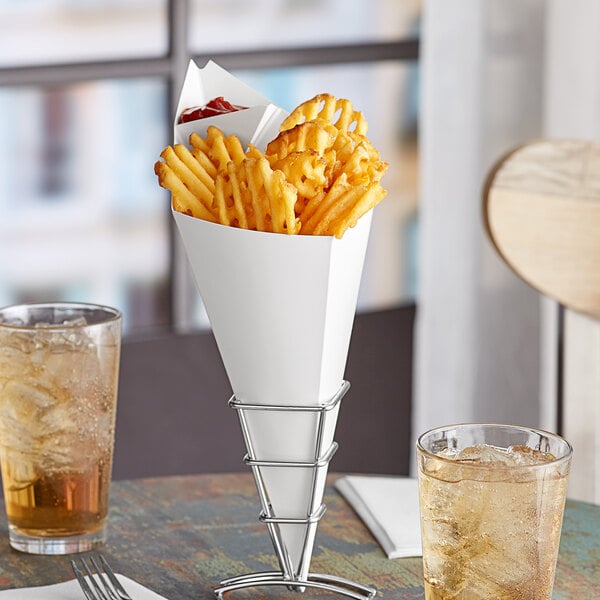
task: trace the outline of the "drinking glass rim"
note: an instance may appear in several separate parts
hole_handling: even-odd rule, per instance
[[[545,436],[549,436],[564,443],[567,448],[563,456],[557,457],[553,460],[548,462],[532,464],[495,465],[491,468],[498,469],[521,469],[546,468],[550,465],[556,465],[571,459],[573,452],[573,447],[564,437],[546,430],[538,428],[526,426],[491,422],[461,422],[433,427],[418,436],[416,446],[418,451],[428,457],[450,464],[457,464],[456,460],[436,454],[424,448],[421,442],[424,437],[435,432],[454,428],[475,427],[506,428],[535,433]],[[473,468],[477,469],[486,468],[490,468],[490,463],[478,463],[460,462],[460,467]]]
[[[0,328],[4,328],[16,331],[27,331],[27,332],[43,330],[35,325],[14,324],[3,322],[1,316],[4,311],[21,308],[27,309],[36,308],[61,308],[86,311],[99,310],[107,313],[107,318],[95,323],[89,323],[79,326],[65,325],[64,323],[54,324],[48,324],[42,328],[46,331],[50,330],[55,331],[91,328],[122,320],[122,312],[115,308],[107,305],[93,303],[69,301],[50,301],[48,302],[27,302],[8,305],[0,308]]]

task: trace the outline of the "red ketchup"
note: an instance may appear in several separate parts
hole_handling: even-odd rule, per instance
[[[224,97],[215,97],[202,107],[191,107],[183,110],[178,119],[178,123],[182,123],[233,112],[249,108],[244,106],[235,105],[224,99]]]

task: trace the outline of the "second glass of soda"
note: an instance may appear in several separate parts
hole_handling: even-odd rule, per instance
[[[14,305],[0,310],[0,462],[11,546],[17,550],[38,554],[62,554],[92,550],[105,541],[114,439],[121,333],[121,314],[113,308],[88,304],[62,303]]]
[[[565,440],[554,434],[530,428],[495,424],[464,424],[437,428],[422,435],[417,444],[425,596],[425,600],[551,600],[572,450]]]

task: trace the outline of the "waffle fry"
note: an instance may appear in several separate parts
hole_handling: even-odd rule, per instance
[[[361,113],[355,111],[349,101],[336,99],[332,96],[324,94],[316,96],[298,107],[281,125],[281,133],[267,146],[266,153],[273,167],[282,170],[299,191],[296,212],[303,223],[301,233],[307,234],[330,235],[334,220],[336,234],[339,238],[351,223],[356,223],[355,213],[346,219],[329,219],[318,228],[312,217],[327,197],[329,202],[335,203],[340,186],[360,186],[360,192],[356,191],[346,198],[353,198],[357,204],[369,206],[370,199],[381,200],[383,196],[374,185],[383,177],[388,165],[380,159],[377,151],[365,136],[367,125]],[[325,167],[321,172],[322,162],[311,171],[308,165],[309,157],[299,158],[309,147],[321,157]],[[320,218],[327,214],[327,202],[314,218]]]
[[[387,192],[379,183],[368,186],[351,187],[351,191],[348,192],[324,214],[320,221],[313,231],[313,235],[331,235],[340,238],[347,229],[355,226],[359,218],[365,214],[384,198]]]
[[[229,161],[226,171],[219,172],[216,180],[215,205],[219,224],[276,233],[298,233],[300,225],[294,213],[294,206],[297,199],[297,189],[287,181],[282,171],[273,171],[266,158],[262,157],[248,157],[237,163]]]
[[[368,125],[361,112],[355,110],[351,102],[346,99],[339,99],[329,94],[319,94],[312,98],[302,103],[284,120],[280,128],[282,131],[290,129],[301,123],[312,121],[319,123],[330,123],[340,132],[346,132],[352,130],[361,135],[366,135]]]
[[[283,131],[267,145],[265,153],[273,169],[282,170],[289,182],[296,186],[298,190],[298,197],[295,208],[296,214],[300,217],[311,199],[322,199],[331,182],[333,170],[336,163],[336,156],[333,146],[337,133],[335,127],[326,123],[305,122]]]
[[[349,144],[341,151],[337,152],[338,159],[337,168],[334,172],[334,177],[337,177],[343,173],[346,173],[350,182],[357,184],[363,184],[380,181],[388,167],[387,163],[380,160],[378,152],[371,146],[368,140],[364,139],[357,144]]]
[[[277,137],[268,144],[265,153],[269,157],[275,160],[280,160],[286,157],[288,154],[310,150],[316,151],[319,155],[324,156],[327,151],[332,148],[338,132],[333,126],[326,123],[321,124],[314,122],[304,122],[296,125],[290,129],[283,129]]]
[[[220,170],[226,170],[228,162],[233,161],[238,163],[245,158],[245,152],[239,139],[233,135],[226,137],[221,130],[214,126],[208,127],[205,139],[195,132],[190,135],[190,143],[194,148],[198,154],[204,154],[216,169],[215,175]]]
[[[195,132],[189,136],[190,148],[180,144],[165,148],[154,169],[161,186],[171,191],[174,210],[199,218],[229,226],[275,233],[343,236],[345,231],[356,224],[358,219],[384,198],[386,193],[379,183],[388,167],[366,136],[367,123],[362,114],[353,107],[350,101],[325,94],[320,94],[298,106],[281,125],[279,135],[268,144],[264,152],[251,145],[245,150],[236,135],[225,136],[217,127],[209,126],[204,137]]]
[[[215,184],[215,206],[220,224],[248,229],[249,225],[248,215],[246,201],[248,198],[247,181],[244,175],[245,173],[243,169],[237,171],[235,162],[231,161],[227,164],[227,169],[218,174]]]
[[[299,217],[303,212],[310,199],[319,199],[323,197],[328,186],[328,178],[326,174],[327,162],[315,150],[305,150],[301,152],[294,152],[277,161],[270,160],[271,169],[282,171],[287,179],[297,190],[297,198],[295,206],[295,212]]]
[[[166,161],[155,163],[155,173],[158,177],[161,186],[172,191],[173,204],[176,209],[192,216],[212,221],[216,221],[212,209],[212,199],[213,195],[210,190],[196,174],[196,168],[191,163],[195,160],[189,151],[185,155],[185,150],[168,147],[160,154]],[[184,155],[183,161],[179,155]]]
[[[277,233],[297,234],[300,230],[300,221],[296,219],[294,208],[297,198],[297,189],[287,181],[282,171],[273,171],[267,159],[263,158],[248,158],[240,165],[245,169],[252,199],[252,203],[256,220],[257,229]]]

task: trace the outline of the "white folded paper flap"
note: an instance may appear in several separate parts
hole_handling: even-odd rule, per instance
[[[251,143],[263,150],[268,142],[277,136],[280,124],[287,115],[287,111],[275,105],[268,99],[212,61],[208,62],[203,68],[199,68],[194,62],[190,61],[180,95],[177,107],[174,125],[174,143],[188,144],[192,131],[204,136],[209,126],[215,125],[226,135],[236,134],[244,147]],[[248,107],[243,110],[178,124],[177,120],[182,111],[191,107],[202,106],[220,95],[233,104]]]
[[[348,230],[342,239],[325,236],[310,236],[264,233],[223,226],[191,217],[174,211],[174,217],[182,237],[234,393],[241,402],[274,405],[309,405],[327,401],[338,391],[343,378],[370,226],[370,213],[361,219],[355,228]]]
[[[177,107],[177,116],[187,107],[202,105],[216,97],[222,96],[231,103],[244,106],[265,106],[272,103],[269,99],[246,84],[212,61],[208,61],[203,68],[199,68],[194,61],[190,60],[180,95]]]
[[[271,104],[268,111],[266,111],[255,133],[251,138],[249,143],[264,151],[269,143],[279,135],[280,129],[280,125],[289,113],[283,109]]]

